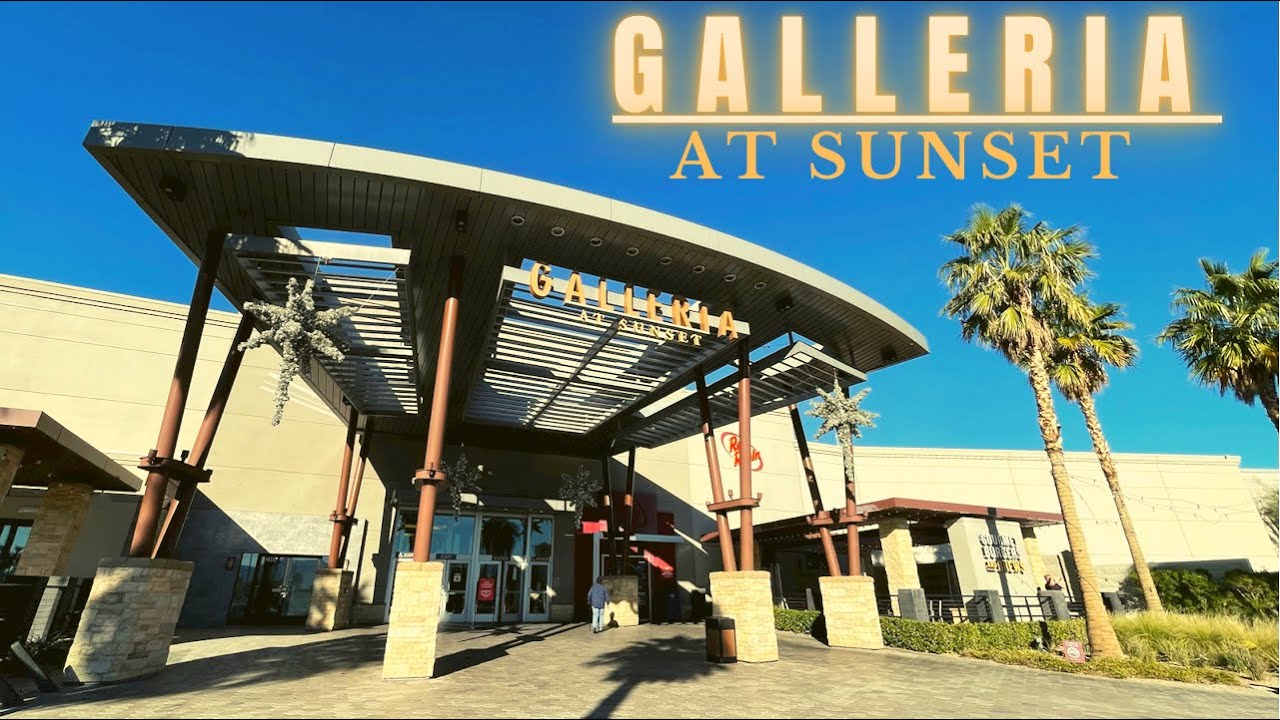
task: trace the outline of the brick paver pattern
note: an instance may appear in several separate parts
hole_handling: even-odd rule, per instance
[[[885,650],[831,649],[803,635],[779,634],[779,662],[756,665],[707,663],[701,625],[642,625],[592,634],[586,624],[512,626],[487,629],[442,630],[437,647],[436,678],[428,680],[380,680],[386,628],[357,628],[321,634],[295,630],[223,630],[202,638],[182,637],[173,646],[168,667],[159,675],[126,684],[71,690],[61,696],[49,695],[16,713],[16,717],[475,717],[942,717],[965,716],[1042,717],[1277,717],[1277,697],[1267,690],[1198,687],[1158,681],[1125,681],[1058,674],[967,659]]]

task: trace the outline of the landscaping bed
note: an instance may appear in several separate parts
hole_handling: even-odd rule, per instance
[[[879,618],[885,646],[920,652],[955,655],[1053,671],[1118,678],[1142,678],[1229,685],[1241,685],[1241,679],[1266,680],[1277,672],[1277,624],[1262,620],[1245,620],[1225,615],[1196,615],[1173,613],[1134,613],[1112,616],[1113,624],[1127,658],[1093,658],[1084,663],[1073,662],[1057,653],[1063,642],[1076,641],[1088,646],[1084,620],[994,623],[959,623],[924,622],[887,617]],[[775,608],[775,625],[778,630],[817,635],[822,629],[821,612]]]

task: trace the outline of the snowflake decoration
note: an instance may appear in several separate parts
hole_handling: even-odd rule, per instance
[[[481,487],[479,483],[484,471],[483,466],[470,467],[465,453],[459,455],[458,459],[451,465],[446,465],[446,486],[451,500],[455,518],[459,516],[462,508],[462,494],[467,493],[479,494]]]
[[[562,483],[559,489],[559,498],[573,504],[575,516],[575,527],[580,529],[582,524],[582,515],[585,508],[598,506],[597,498],[600,492],[602,485],[600,478],[593,478],[590,472],[583,465],[579,465],[575,474],[571,476],[565,473],[561,474]]]
[[[817,392],[822,399],[805,413],[810,416],[822,419],[823,423],[815,434],[815,438],[820,438],[830,432],[835,431],[838,439],[843,443],[850,442],[855,437],[861,437],[861,428],[875,428],[874,420],[879,417],[878,413],[870,412],[860,408],[860,403],[870,393],[870,388],[864,389],[852,397],[846,397],[837,383],[829,394],[818,387]]]
[[[316,356],[327,358],[336,363],[344,362],[345,356],[331,333],[341,320],[354,314],[358,309],[350,306],[320,311],[316,311],[313,293],[313,281],[309,279],[300,291],[296,278],[290,278],[287,286],[288,298],[284,307],[262,302],[251,301],[244,304],[244,310],[251,313],[267,325],[267,329],[240,345],[241,350],[253,349],[267,343],[274,345],[281,353],[281,364],[275,396],[275,412],[272,419],[272,426],[279,426],[285,405],[289,399],[288,388],[293,378],[299,374],[309,378],[311,361]]]

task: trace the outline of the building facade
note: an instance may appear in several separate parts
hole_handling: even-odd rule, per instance
[[[180,623],[196,626],[301,622],[309,607],[313,576],[327,560],[345,424],[305,383],[295,382],[282,424],[270,426],[280,356],[263,347],[248,352],[209,461],[215,480],[203,485],[183,530],[176,557],[196,564]],[[461,495],[456,511],[449,493],[440,494],[431,554],[445,565],[442,620],[459,623],[564,621],[582,616],[586,583],[613,563],[606,530],[611,519],[623,526],[625,454],[612,457],[609,473],[614,505],[587,509],[581,528],[558,492],[563,476],[583,470],[604,481],[602,458],[499,449],[474,443],[446,447],[449,462],[463,454],[480,469],[479,490]],[[137,466],[138,448],[148,447],[187,309],[180,305],[11,276],[0,276],[0,378],[0,407],[40,409],[125,468]],[[1118,453],[1116,461],[1138,534],[1151,565],[1276,571],[1276,550],[1255,508],[1258,491],[1277,482],[1276,470],[1241,469],[1238,457]],[[709,590],[708,573],[720,569],[720,555],[704,537],[715,531],[704,446],[700,435],[637,451],[631,537],[615,553],[639,579],[641,620],[689,617]],[[880,447],[860,443],[856,450],[859,492],[864,504],[891,498],[1052,514],[1058,510],[1044,452]],[[417,505],[412,478],[425,450],[423,437],[388,432],[374,434],[345,566],[354,574],[353,621],[375,623],[387,620],[397,563],[411,557]],[[904,520],[920,583],[929,595],[969,595],[989,579],[1018,577],[1009,595],[1033,594],[1039,581],[1029,554],[1037,555],[1044,571],[1071,580],[1069,555],[1061,525],[1048,522],[1019,533],[1018,522],[991,521],[992,536],[1014,538],[1026,571],[986,576],[982,541],[989,523],[952,512],[937,523]],[[760,527],[805,516],[813,509],[790,419],[783,408],[754,418],[750,454],[757,490],[764,495],[754,519]],[[1066,454],[1085,531],[1105,591],[1117,587],[1131,567],[1107,486],[1091,452]],[[96,491],[59,576],[92,579],[99,557],[123,552],[140,496],[135,492]],[[774,572],[776,596],[798,602],[824,572],[816,542],[773,543],[761,533],[757,565]],[[0,542],[11,560],[19,554],[49,490],[18,486],[0,502]],[[191,394],[201,398],[211,389],[237,321],[235,314],[214,312],[209,317]],[[809,445],[822,496],[829,506],[844,498],[840,450],[814,441]],[[882,601],[893,606],[881,539],[896,520],[863,528],[864,570],[875,578]],[[721,473],[731,477],[741,456],[735,422],[716,427]],[[204,407],[191,404],[187,432],[193,435]]]

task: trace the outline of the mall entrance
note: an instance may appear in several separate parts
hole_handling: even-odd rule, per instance
[[[314,577],[325,558],[310,556],[297,556],[254,553],[242,553],[227,619],[228,624],[300,624],[305,621],[310,606]]]
[[[552,575],[552,544],[554,521],[550,514],[495,512],[489,513],[438,514],[434,519],[431,548],[432,560],[445,564],[441,622],[459,624],[489,624],[550,621],[550,598],[548,589]],[[397,561],[412,561],[417,514],[414,510],[397,511],[397,524],[393,540]],[[393,598],[395,569],[387,580],[388,612]]]

